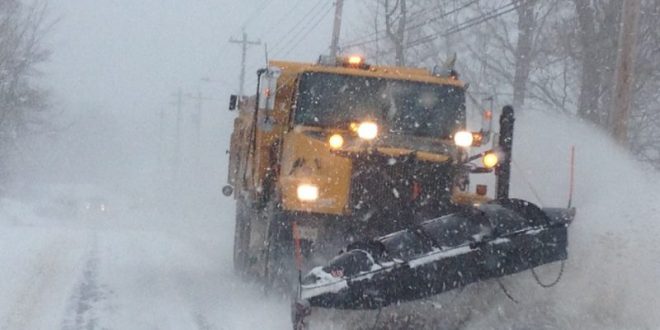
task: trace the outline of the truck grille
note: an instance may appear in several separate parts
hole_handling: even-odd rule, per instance
[[[371,153],[373,154],[362,154],[354,160],[352,177],[350,206],[356,220],[362,221],[371,228],[377,227],[379,232],[384,231],[389,232],[400,229],[417,222],[444,214],[450,206],[452,168],[451,164],[420,161],[413,154],[397,157]]]

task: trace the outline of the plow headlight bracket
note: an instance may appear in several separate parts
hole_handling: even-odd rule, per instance
[[[357,130],[358,137],[365,140],[372,140],[376,138],[378,134],[378,126],[376,123],[372,122],[363,122],[358,125]]]
[[[491,173],[495,167],[500,164],[501,151],[496,149],[492,149],[468,157],[460,164],[467,165],[469,169],[470,173]],[[469,164],[472,162],[480,159],[484,167],[480,167],[475,164]]]
[[[472,133],[467,131],[459,131],[454,134],[454,142],[456,146],[463,147],[469,147],[472,145],[474,138]]]
[[[297,188],[297,196],[300,201],[307,202],[312,202],[317,200],[319,196],[319,191],[318,186],[311,184],[300,184]]]

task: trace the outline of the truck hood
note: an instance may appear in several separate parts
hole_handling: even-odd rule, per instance
[[[457,152],[456,147],[444,141],[437,139],[398,135],[389,135],[380,137],[374,141],[364,141],[358,138],[348,140],[340,152],[351,154],[358,154],[367,151],[376,152],[394,157],[398,157],[413,154],[420,159],[435,162],[445,162],[455,157]]]

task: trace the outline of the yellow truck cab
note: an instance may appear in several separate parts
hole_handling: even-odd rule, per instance
[[[236,270],[272,279],[296,267],[293,261],[294,235],[302,253],[302,266],[322,262],[338,252],[336,248],[356,240],[392,232],[453,211],[461,204],[487,201],[484,191],[474,194],[467,192],[469,169],[463,166],[468,159],[466,148],[487,138],[488,134],[466,132],[465,86],[451,66],[432,70],[368,65],[361,57],[320,58],[317,63],[270,61],[267,68],[258,71],[257,93],[251,97],[232,97],[230,108],[238,108],[231,139],[228,185],[224,191],[236,199],[236,220],[234,258]],[[497,157],[490,153],[481,172],[487,172],[497,164]]]

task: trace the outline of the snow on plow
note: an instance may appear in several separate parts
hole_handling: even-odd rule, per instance
[[[395,303],[419,299],[461,287],[477,281],[501,277],[567,258],[567,228],[575,216],[575,208],[540,208],[526,201],[514,199],[501,199],[469,208],[441,217],[426,221],[415,227],[380,237],[374,240],[354,243],[326,265],[312,269],[301,281],[299,296],[294,308],[294,325],[304,323],[303,319],[310,307],[346,309],[376,309]]]

